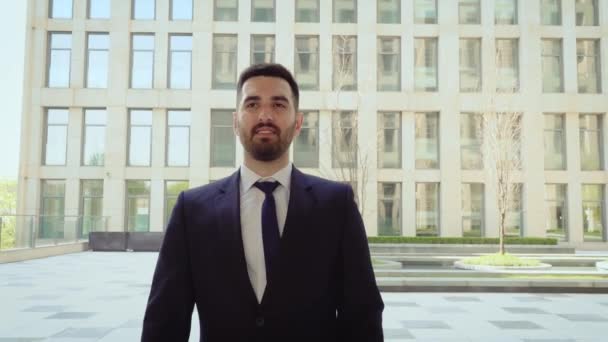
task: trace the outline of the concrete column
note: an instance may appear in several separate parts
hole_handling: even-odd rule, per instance
[[[583,242],[583,227],[582,204],[582,194],[581,183],[582,177],[580,159],[580,148],[579,117],[579,113],[573,112],[567,112],[565,115],[566,137],[566,150],[568,173],[568,192],[567,196],[568,210],[568,234],[569,242],[573,244],[579,244]]]
[[[413,112],[405,111],[402,114],[402,154],[403,168],[402,191],[402,232],[403,236],[416,236],[416,209],[415,186],[415,157],[415,117]]]

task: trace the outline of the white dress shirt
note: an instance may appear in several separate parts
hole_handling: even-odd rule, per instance
[[[262,232],[262,220],[261,213],[266,194],[253,185],[259,181],[278,181],[280,184],[273,193],[275,200],[279,230],[280,235],[282,236],[286,219],[289,199],[292,165],[290,162],[288,165],[269,177],[261,177],[244,165],[240,167],[240,215],[242,235],[244,251],[249,278],[259,303],[261,302],[266,285],[266,274]]]

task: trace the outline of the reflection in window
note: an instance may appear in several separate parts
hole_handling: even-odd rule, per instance
[[[579,118],[580,134],[580,145],[581,169],[586,171],[597,170],[602,170],[602,164],[602,116],[595,114],[580,114]]]
[[[600,184],[582,184],[582,203],[583,225],[583,229],[584,241],[605,241],[605,221],[603,209],[605,200],[604,195],[604,185]]]
[[[49,0],[50,6],[49,17],[55,19],[72,19],[72,11],[73,7],[72,0]]]
[[[382,24],[399,24],[401,20],[400,21],[401,6],[400,4],[401,0],[377,0],[377,23]]]
[[[542,25],[561,25],[562,21],[561,0],[541,0],[541,21]]]
[[[132,38],[131,69],[131,88],[153,88],[154,70],[154,52],[155,44],[154,40],[155,38],[153,34],[133,34]]]
[[[437,0],[415,0],[414,5],[414,22],[417,24],[437,24],[438,15],[437,14]]]
[[[126,182],[127,192],[127,206],[126,210],[127,218],[127,232],[149,232],[150,226],[150,181],[146,180],[127,180]]]
[[[398,112],[380,112],[378,115],[378,168],[401,168],[401,114]]]
[[[576,26],[598,26],[598,0],[576,0],[575,4],[576,20]]]
[[[357,23],[357,9],[356,0],[333,0],[333,23]]]
[[[545,191],[546,221],[545,227],[546,229],[546,236],[549,238],[554,238],[560,241],[566,241],[568,236],[567,225],[567,201],[566,203],[567,196],[566,194],[567,184],[545,184]]]
[[[435,112],[436,113],[415,113],[415,165],[417,169],[439,169],[439,114]]]
[[[401,183],[394,183],[380,182],[378,185],[378,236],[402,236],[401,228],[402,226],[401,217]]]
[[[481,24],[481,7],[480,0],[459,0],[459,5],[458,9],[459,21],[460,24]]]
[[[505,222],[505,236],[510,236],[519,237],[523,236],[523,203],[522,205],[523,197],[522,184],[516,184],[512,193],[510,199],[507,204],[507,208]]]
[[[133,4],[132,19],[143,20],[151,20],[155,19],[155,0],[132,0]]]
[[[193,0],[171,0],[171,5],[170,16],[171,20],[192,20],[193,16]]]
[[[357,38],[354,36],[333,36],[333,80],[334,90],[357,90],[357,59],[356,55],[357,51]]]
[[[231,167],[235,166],[236,142],[233,127],[233,116],[231,110],[211,110],[211,159],[210,163],[211,167]]]
[[[543,82],[543,92],[547,93],[554,92],[563,92],[563,75],[562,43],[561,39],[542,39],[542,60]]]
[[[439,183],[416,183],[416,236],[439,236],[440,232],[439,219],[440,219],[439,202]]]
[[[461,192],[462,197],[461,201],[462,209],[462,237],[480,237],[484,236],[484,184],[480,183],[462,183]]]
[[[168,110],[167,129],[167,145],[166,166],[189,166],[190,138],[191,112],[188,110]]]
[[[396,91],[400,90],[400,76],[401,72],[400,67],[400,37],[378,37],[377,42],[377,49],[378,53],[377,60],[377,87],[379,91]]]
[[[189,187],[189,181],[166,181],[165,184],[164,219],[164,229],[166,230],[167,225],[171,216],[179,195],[183,191],[187,190]]]
[[[295,0],[295,22],[319,23],[319,0]]]
[[[214,35],[213,40],[213,64],[212,68],[213,72],[213,89],[234,89],[236,85],[237,38],[237,35]]]
[[[275,55],[275,35],[251,35],[251,64],[270,63],[274,63]]]
[[[41,198],[40,221],[40,226],[38,230],[38,238],[43,239],[64,239],[65,213],[65,180],[43,180],[41,182]]]
[[[128,160],[128,166],[151,166],[151,150],[152,128],[152,110],[130,110],[129,133]]]
[[[81,180],[81,192],[80,213],[81,219],[78,231],[78,239],[87,239],[89,232],[104,231],[106,227],[103,218],[103,180]]]
[[[518,5],[518,0],[495,0],[495,25],[516,25],[518,21],[517,17]]]
[[[105,33],[89,33],[87,43],[87,61],[86,88],[107,88],[108,76],[109,54],[109,34]]]
[[[482,84],[481,61],[481,39],[475,38],[464,38],[460,40],[460,92],[477,92],[481,91]]]
[[[437,38],[415,38],[415,53],[414,60],[415,64],[414,73],[415,89],[418,91],[438,91],[438,42]]]
[[[578,93],[599,93],[602,91],[601,80],[600,49],[599,39],[577,39],[577,65]]]
[[[358,144],[357,137],[357,124],[356,113],[351,111],[340,111],[336,112],[333,112],[332,119],[333,140],[332,145],[332,168],[348,168],[357,167],[357,148]]]
[[[106,124],[106,109],[85,109],[85,115],[84,142],[82,160],[82,165],[87,166],[103,166],[105,161],[105,146]]]
[[[214,0],[214,21],[237,21],[238,17],[238,0]]]
[[[46,110],[46,128],[43,161],[43,165],[66,165],[67,138],[68,122],[68,109],[51,108]]]
[[[70,86],[70,73],[71,57],[72,35],[68,32],[50,32],[49,35],[48,62],[47,77],[47,87],[57,87],[66,88]]]
[[[252,10],[252,14],[251,21],[256,22],[275,22],[275,7],[274,0],[251,0]]]
[[[191,89],[192,59],[192,35],[187,35],[177,34],[175,35],[170,35],[170,47],[169,62],[170,66],[169,71],[169,88],[174,89]]]
[[[518,39],[496,39],[496,60],[497,76],[496,80],[497,86],[497,91],[504,92],[516,92],[519,88],[519,64]]]
[[[319,36],[295,36],[295,77],[301,90],[318,90],[319,86]]]
[[[294,164],[298,167],[306,167],[317,168],[319,165],[319,113],[315,111],[316,112],[304,112],[302,128],[299,135],[294,138],[294,145],[293,154]]]
[[[460,117],[460,138],[461,146],[460,150],[461,158],[461,168],[464,170],[478,170],[483,168],[482,148],[483,136],[483,119],[482,114],[474,113],[462,113]]]
[[[109,19],[111,15],[111,0],[88,0],[88,13],[87,17],[91,19]]]
[[[544,114],[544,148],[545,152],[544,159],[545,170],[566,170],[565,138],[565,133],[564,114]]]

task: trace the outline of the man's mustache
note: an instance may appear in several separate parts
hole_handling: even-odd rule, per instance
[[[278,127],[271,123],[261,123],[255,126],[254,126],[251,132],[253,137],[254,134],[255,136],[256,131],[262,128],[270,128],[278,135],[280,135],[280,130]]]

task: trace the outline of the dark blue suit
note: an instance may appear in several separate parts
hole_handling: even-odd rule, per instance
[[[275,271],[268,281],[262,302],[258,303],[248,276],[240,225],[239,171],[219,181],[181,193],[169,222],[159,255],[144,320],[142,341],[188,341],[192,311],[196,302],[201,328],[201,341],[210,342],[255,341],[368,342],[383,341],[382,326],[383,303],[374,278],[364,227],[350,187],[343,184],[304,174],[293,167],[288,210]]]

